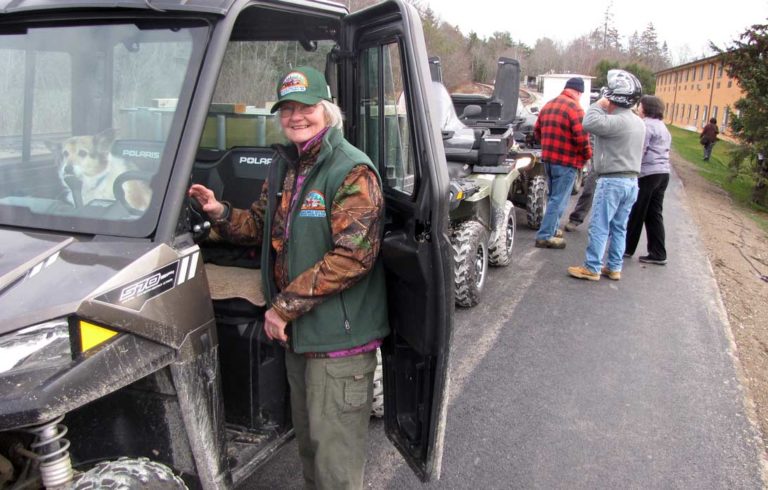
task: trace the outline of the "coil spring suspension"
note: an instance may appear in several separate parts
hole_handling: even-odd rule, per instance
[[[28,430],[36,436],[36,440],[30,445],[35,454],[35,458],[38,462],[43,484],[47,488],[57,487],[72,481],[73,477],[72,463],[69,452],[70,442],[64,438],[68,430],[66,426],[60,423],[64,419],[63,415],[45,424]]]

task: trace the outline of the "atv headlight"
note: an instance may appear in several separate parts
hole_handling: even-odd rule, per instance
[[[533,160],[531,157],[527,156],[526,157],[522,157],[517,159],[515,163],[515,169],[519,171],[526,168],[530,165]]]
[[[49,368],[58,364],[66,363],[72,361],[68,323],[66,317],[22,329],[7,335],[0,337],[0,374],[10,371],[29,370],[41,368]]]

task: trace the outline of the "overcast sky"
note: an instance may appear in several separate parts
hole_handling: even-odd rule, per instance
[[[533,47],[537,39],[544,37],[566,43],[602,24],[605,11],[610,2],[614,23],[626,47],[626,39],[635,31],[641,34],[650,21],[654,24],[660,45],[666,41],[674,61],[678,61],[682,53],[687,58],[696,58],[707,52],[710,40],[721,46],[731,41],[752,24],[768,23],[768,0],[731,0],[724,2],[701,0],[647,0],[639,1],[617,0],[537,0],[522,2],[507,0],[423,0],[442,21],[458,26],[464,35],[474,30],[480,37],[488,37],[497,31],[509,31],[514,41],[521,41]]]

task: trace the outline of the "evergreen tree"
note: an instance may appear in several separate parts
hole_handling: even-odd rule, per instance
[[[768,24],[755,24],[743,32],[730,48],[723,50],[712,44],[712,49],[722,54],[728,75],[737,79],[745,95],[734,104],[738,112],[731,120],[731,128],[741,144],[739,151],[735,152],[733,163],[738,172],[744,161],[751,161],[751,169],[755,179],[755,185],[751,200],[763,206],[768,206],[768,167],[765,160],[768,155],[768,62]],[[762,159],[757,157],[763,155]]]
[[[628,40],[627,53],[630,59],[636,60],[641,58],[643,50],[640,35],[635,30]]]

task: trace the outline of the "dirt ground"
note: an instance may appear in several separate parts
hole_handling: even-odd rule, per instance
[[[746,390],[748,408],[760,430],[763,443],[764,459],[768,453],[768,282],[762,281],[760,275],[768,275],[768,235],[749,216],[751,211],[733,203],[725,191],[700,176],[693,165],[673,153],[672,163],[684,186],[685,201],[698,226],[724,302],[734,339]]]

